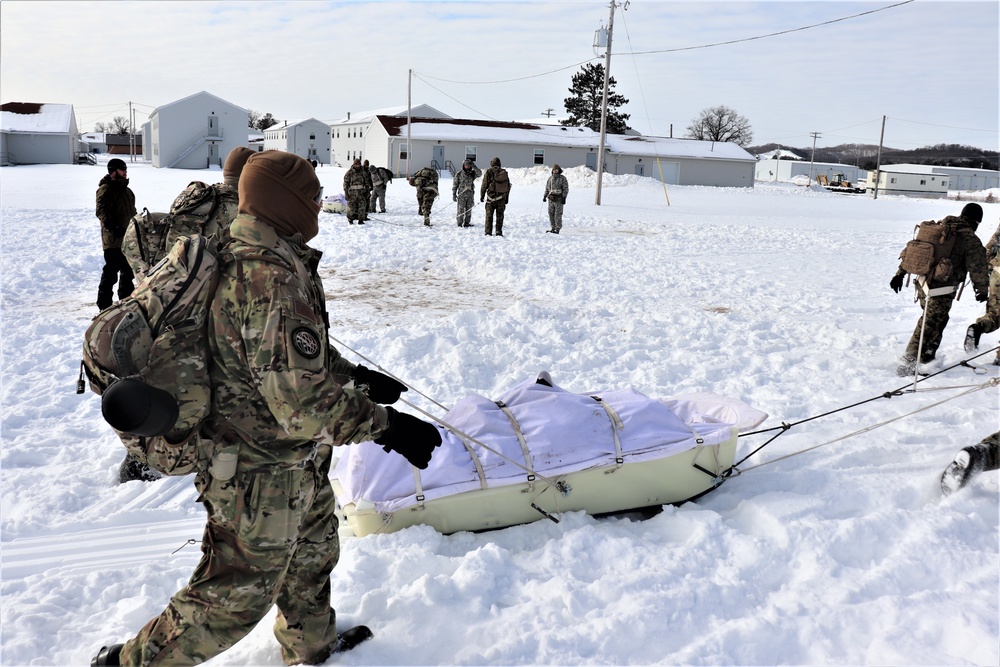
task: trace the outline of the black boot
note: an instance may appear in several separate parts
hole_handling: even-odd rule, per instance
[[[964,348],[966,352],[971,352],[977,349],[983,332],[982,329],[978,323],[974,323],[968,327],[964,341]]]
[[[961,489],[976,475],[984,470],[986,461],[985,445],[976,445],[971,447],[967,447],[959,451],[952,462],[946,468],[941,479],[941,489],[945,497]]]
[[[333,653],[343,653],[351,650],[360,644],[372,638],[374,633],[366,626],[362,625],[357,625],[339,634],[338,639],[333,649]]]
[[[91,667],[110,666],[115,666],[120,665],[119,656],[124,644],[114,644],[114,645],[102,647],[96,656],[92,658]]]

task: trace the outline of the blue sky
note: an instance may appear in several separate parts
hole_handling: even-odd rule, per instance
[[[354,112],[407,104],[408,71],[413,69],[412,98],[458,118],[539,119],[548,108],[562,115],[572,76],[584,62],[602,55],[592,48],[594,31],[609,20],[609,3],[603,0],[511,2],[47,2],[43,0],[4,0],[0,5],[0,97],[1,101],[73,103],[81,130],[126,113],[131,100],[140,122],[154,108],[204,89],[232,103],[284,119],[337,119]],[[904,149],[940,143],[962,143],[997,151],[1000,110],[1000,4],[994,1],[956,2],[665,2],[634,0],[615,14],[611,71],[633,128],[647,134],[682,136],[701,109],[723,103],[750,119],[756,144],[812,145],[811,131],[821,133],[817,146],[878,142],[883,114],[887,116],[885,144]],[[819,24],[863,13],[867,15],[823,25]]]

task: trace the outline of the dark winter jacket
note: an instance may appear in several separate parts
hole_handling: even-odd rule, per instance
[[[134,194],[128,186],[129,179],[113,179],[109,173],[101,179],[96,196],[96,216],[100,219],[102,230],[102,245],[105,250],[121,247],[126,228],[132,216],[136,215],[135,198]]]
[[[967,274],[971,279],[975,293],[980,296],[988,293],[989,270],[986,251],[982,243],[976,234],[977,223],[958,216],[947,216],[941,222],[953,225],[957,233],[950,257],[952,268],[951,277],[945,281],[931,280],[929,287],[934,288],[952,285],[958,285],[964,282]],[[897,275],[906,275],[901,265],[897,270]]]

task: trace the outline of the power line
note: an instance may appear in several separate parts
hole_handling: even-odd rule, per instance
[[[696,46],[637,52],[632,55],[645,55],[686,51],[716,47],[758,40],[792,33],[832,24],[891,9],[911,3],[915,0],[906,0],[888,6],[814,24],[756,36]]]

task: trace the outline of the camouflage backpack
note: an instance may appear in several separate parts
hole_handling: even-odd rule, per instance
[[[132,295],[118,302],[96,316],[85,333],[78,393],[84,393],[84,373],[93,391],[102,396],[102,415],[113,426],[129,453],[140,462],[166,475],[183,475],[204,468],[212,458],[214,446],[256,394],[252,394],[214,433],[205,422],[211,410],[210,354],[208,340],[208,316],[222,269],[233,257],[216,255],[215,243],[199,234],[180,238],[139,284]],[[142,422],[148,404],[139,404],[132,415],[121,408],[124,392],[127,409],[142,402],[132,396],[161,395],[169,405],[156,414],[162,417],[152,429]],[[247,257],[280,264],[285,264],[268,257]]]
[[[932,221],[924,221],[915,227],[913,239],[908,242],[899,256],[901,268],[908,273],[917,276],[925,276],[936,282],[947,282],[952,276],[953,267],[950,256],[955,244],[957,232],[955,225],[945,221]]]
[[[140,278],[148,273],[153,265],[162,259],[180,237],[196,234],[215,238],[221,245],[228,240],[228,227],[219,224],[216,215],[223,207],[235,209],[238,203],[238,196],[235,188],[219,188],[194,180],[175,199],[168,213],[150,212],[146,208],[130,220],[122,244],[122,250],[134,273]]]

